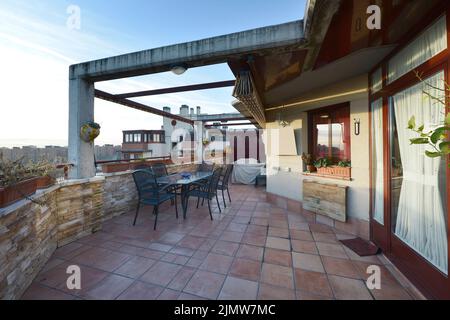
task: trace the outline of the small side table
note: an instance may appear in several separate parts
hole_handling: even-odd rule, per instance
[[[262,186],[260,185],[265,186],[266,186],[266,180],[267,182],[266,175],[258,175],[255,180],[255,187]]]

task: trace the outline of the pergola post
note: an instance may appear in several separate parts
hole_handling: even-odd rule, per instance
[[[80,137],[80,129],[86,122],[94,120],[94,84],[82,78],[71,78],[69,82],[69,137],[68,160],[73,166],[69,174],[69,179],[82,179],[94,177],[96,174],[94,152],[94,144],[83,141]]]

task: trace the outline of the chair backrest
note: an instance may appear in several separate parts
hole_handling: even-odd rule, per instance
[[[234,167],[233,164],[230,164],[226,166],[226,169],[223,177],[222,184],[223,186],[227,186],[232,173]]]
[[[166,165],[162,163],[159,163],[152,165],[151,169],[156,178],[158,178],[163,177],[168,175],[168,173]]]
[[[199,165],[198,171],[201,172],[210,172],[214,171],[215,164],[213,163],[211,164],[203,163]]]
[[[208,191],[210,195],[214,194],[217,192],[218,184],[220,180],[222,168],[218,168],[213,171],[213,175],[211,176],[209,180]]]
[[[151,170],[151,165],[147,164],[142,164],[135,166],[135,170]]]
[[[156,178],[154,174],[147,170],[135,170],[132,175],[139,195],[139,197],[143,197],[157,199],[159,196],[159,186],[157,182]]]

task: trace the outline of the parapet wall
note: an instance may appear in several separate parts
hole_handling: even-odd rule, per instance
[[[128,212],[135,209],[137,201],[137,194],[131,171],[121,173],[105,174],[91,179],[66,181],[45,190],[39,191],[29,200],[22,200],[5,208],[0,210],[0,299],[19,299],[24,292],[42,269],[57,248],[100,230],[104,221]],[[196,164],[168,167],[169,173],[180,171],[196,171]]]

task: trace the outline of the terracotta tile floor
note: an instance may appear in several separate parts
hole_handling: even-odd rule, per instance
[[[213,205],[214,221],[210,221],[207,206],[196,209],[194,199],[190,205],[187,220],[176,220],[173,207],[165,207],[160,214],[157,231],[153,231],[152,208],[143,208],[136,226],[132,226],[134,211],[104,223],[102,231],[58,249],[24,295],[23,299],[256,299],[411,299],[416,297],[410,287],[403,287],[391,272],[393,268],[381,257],[360,257],[341,245],[337,239],[349,237],[345,233],[323,225],[309,224],[301,214],[290,212],[267,203],[264,189],[247,186],[233,186],[231,191],[233,202],[220,215],[217,207]],[[368,290],[365,284],[366,270],[370,264],[380,265],[382,272],[382,290]],[[82,275],[81,290],[69,290],[66,286],[67,275],[66,270],[69,265],[80,265]]]

